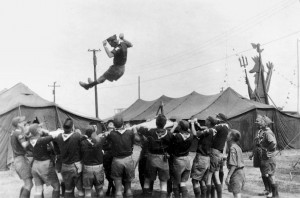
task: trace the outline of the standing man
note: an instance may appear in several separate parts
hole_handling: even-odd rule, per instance
[[[252,153],[251,155],[250,153],[249,159],[252,160],[253,158],[253,167],[258,168],[260,168],[260,172],[262,169],[261,169],[262,151],[260,143],[262,138],[263,131],[259,129],[255,138],[254,139],[254,147]],[[258,195],[263,196],[268,195],[271,190],[271,186],[269,185],[268,178],[262,174],[262,172],[261,171],[261,175],[263,183],[265,187],[264,191],[263,192],[258,194]],[[260,116],[259,114],[258,117]]]
[[[74,191],[75,185],[77,189],[79,197],[83,197],[84,195],[82,184],[82,173],[81,152],[80,154],[81,148],[81,140],[83,139],[81,134],[73,130],[74,126],[72,118],[67,118],[63,124],[63,128],[64,132],[54,139],[57,142],[59,149],[62,163],[61,172],[63,179],[65,183],[65,191],[64,198],[74,198]]]
[[[112,81],[116,81],[124,74],[125,70],[125,66],[127,59],[127,48],[129,48],[133,46],[130,42],[125,39],[123,34],[122,32],[119,36],[119,37],[122,41],[123,42],[119,42],[116,35],[114,35],[103,41],[103,45],[106,52],[109,58],[114,58],[113,61],[113,65],[101,76],[95,81],[93,82],[89,77],[88,82],[89,83],[85,83],[80,81],[79,83],[83,88],[87,90],[98,84],[102,83],[106,80]],[[107,41],[110,45],[110,46],[114,48],[111,52],[107,47]]]
[[[24,116],[18,117],[20,116],[13,118],[12,123],[12,125],[14,129],[12,132],[11,137],[11,144],[13,152],[15,169],[21,180],[23,180],[23,185],[20,192],[20,198],[28,198],[30,197],[30,193],[33,186],[32,180],[31,167],[30,163],[26,156],[26,148],[29,144],[29,143],[25,138],[26,133],[24,125],[25,125],[26,121]]]
[[[271,187],[270,191],[267,196],[268,197],[273,197],[277,198],[279,197],[278,192],[278,187],[275,181],[275,176],[274,176],[276,168],[275,151],[276,151],[277,143],[275,135],[272,131],[268,126],[269,125],[274,122],[272,122],[268,117],[264,115],[265,116],[258,115],[256,121],[256,123],[260,129],[262,133],[262,137],[260,143],[262,151],[261,170],[262,176],[267,178],[266,180]]]

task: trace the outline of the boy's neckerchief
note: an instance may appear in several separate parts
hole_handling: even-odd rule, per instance
[[[127,130],[123,128],[119,128],[114,130],[118,132],[121,134],[122,134]]]
[[[183,131],[185,132],[181,132],[179,133],[182,137],[184,141],[186,140],[191,136],[190,133]]]
[[[65,134],[67,133],[62,133],[63,142],[64,141],[65,141],[69,139],[69,137],[70,137],[74,134],[73,130],[72,132]]]
[[[159,140],[160,139],[161,139],[167,135],[167,131],[163,129],[158,129],[156,132],[156,134]],[[164,131],[164,133],[160,133],[160,132],[158,134],[158,130],[159,131]]]
[[[29,141],[32,146],[35,147],[35,146],[37,142],[38,138],[30,138],[30,140]]]

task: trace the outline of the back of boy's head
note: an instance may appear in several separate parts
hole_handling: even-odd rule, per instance
[[[230,133],[231,137],[234,142],[238,142],[241,138],[241,134],[238,130],[232,129],[231,128]]]
[[[124,123],[123,118],[121,115],[116,115],[114,118],[113,122],[116,129],[117,128],[121,128],[122,127]]]
[[[179,125],[182,131],[188,131],[189,127],[189,122],[185,121],[186,120],[183,120],[179,121],[178,125]]]
[[[89,139],[93,133],[94,131],[95,133],[95,128],[92,126],[88,126],[85,131],[85,134]]]
[[[156,119],[156,124],[157,128],[161,128],[161,129],[165,127],[167,120],[167,119],[164,115],[160,114],[159,114]]]
[[[29,128],[29,132],[32,136],[36,136],[39,135],[39,130],[38,132],[39,125],[37,124],[33,124],[32,125],[31,124]]]

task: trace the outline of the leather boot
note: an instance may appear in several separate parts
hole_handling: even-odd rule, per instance
[[[194,190],[195,198],[200,198],[200,188],[199,187],[197,188],[192,189]],[[201,196],[202,194],[202,188],[201,190]]]
[[[79,83],[80,86],[87,90],[92,87],[90,85],[90,84],[82,82],[81,80]]]
[[[273,184],[272,187],[272,196],[273,194],[272,198],[279,198],[278,187],[278,185],[277,184]]]
[[[182,198],[188,198],[188,191],[186,186],[182,186],[181,188],[180,186],[181,195],[182,193]]]
[[[268,195],[271,191],[269,183],[268,177],[264,176],[262,176],[262,178],[265,189],[263,192],[257,194],[260,196],[264,196]]]

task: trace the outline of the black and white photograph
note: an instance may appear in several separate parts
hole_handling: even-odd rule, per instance
[[[300,0],[130,0],[26,0],[3,0],[0,5],[0,198],[103,198],[257,198],[263,197],[282,198],[296,198],[300,196]]]

